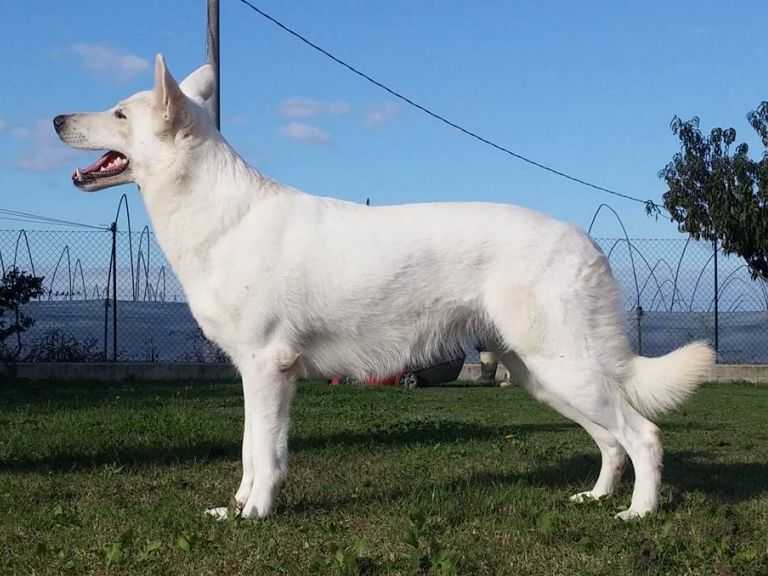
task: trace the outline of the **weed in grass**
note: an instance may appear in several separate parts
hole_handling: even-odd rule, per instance
[[[416,512],[409,515],[408,527],[403,542],[408,548],[407,558],[415,573],[421,575],[454,576],[458,573],[456,564],[458,556],[456,552],[447,549],[438,541],[443,528],[440,517],[428,516],[423,512]]]

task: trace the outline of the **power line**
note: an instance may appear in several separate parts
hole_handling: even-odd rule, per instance
[[[22,211],[0,208],[0,215],[12,218],[4,218],[7,220],[14,219],[20,221],[25,221],[31,223],[71,226],[104,231],[110,229],[107,227],[94,225],[45,216]]]
[[[439,121],[495,149],[534,166],[556,175],[577,183],[608,194],[628,200],[644,204],[648,213],[660,211],[660,206],[651,200],[639,198],[601,186],[554,168],[515,152],[508,148],[480,135],[473,131],[431,110],[379,81],[321,47],[304,36],[246,0],[240,0],[240,2],[294,37],[353,73],[387,92],[393,96]]]

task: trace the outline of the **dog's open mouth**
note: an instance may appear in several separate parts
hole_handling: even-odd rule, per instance
[[[96,161],[87,167],[80,169],[76,169],[72,176],[72,180],[75,185],[79,187],[88,187],[95,184],[107,183],[106,181],[120,175],[128,169],[129,165],[129,161],[126,156],[119,152],[111,150],[104,154]]]

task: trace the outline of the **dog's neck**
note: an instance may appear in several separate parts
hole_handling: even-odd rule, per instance
[[[151,177],[151,186],[146,183],[140,186],[145,205],[160,243],[176,272],[182,275],[186,269],[191,272],[204,264],[211,245],[225,231],[237,226],[257,201],[267,194],[278,193],[281,187],[263,176],[255,169],[247,164],[225,140],[218,136],[188,151],[181,160],[177,160],[163,171],[164,177]]]

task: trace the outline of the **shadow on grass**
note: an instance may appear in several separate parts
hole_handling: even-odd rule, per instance
[[[135,470],[153,466],[170,466],[182,464],[212,462],[220,460],[239,460],[241,453],[241,446],[239,442],[206,441],[190,445],[176,446],[134,446],[126,445],[89,453],[57,453],[49,456],[0,460],[0,467],[6,471],[29,472],[74,472],[98,468],[108,465],[124,466]]]
[[[567,422],[555,423],[529,424],[499,428],[458,421],[439,420],[435,421],[419,420],[393,423],[389,426],[367,431],[336,432],[326,435],[294,436],[290,441],[291,453],[308,452],[324,449],[341,449],[368,448],[399,449],[405,447],[428,446],[500,439],[511,433],[517,438],[524,439],[533,434],[544,432],[561,432],[573,430],[576,426]],[[190,444],[172,445],[173,438],[168,439],[169,445],[131,446],[131,438],[126,438],[124,444],[90,452],[85,444],[82,452],[57,453],[46,456],[8,459],[0,462],[4,469],[20,471],[74,471],[114,464],[138,468],[151,466],[233,459],[239,460],[241,456],[241,442],[208,440]]]
[[[736,463],[702,462],[697,459],[706,454],[682,452],[675,454],[665,462],[665,485],[671,485],[675,493],[692,492],[702,492],[721,503],[735,503],[756,498],[768,492],[768,486],[764,480],[768,474],[768,463]],[[542,466],[525,473],[482,471],[454,478],[441,484],[446,493],[461,499],[461,494],[485,488],[499,488],[525,485],[536,488],[555,489],[568,489],[574,492],[589,489],[596,479],[600,465],[599,455],[577,454],[550,466]],[[353,494],[339,493],[335,495],[316,498],[307,497],[289,504],[282,504],[281,509],[290,514],[306,514],[332,512],[342,509],[381,502],[388,505],[410,497],[416,487],[404,485],[389,490],[385,493]],[[673,496],[673,500],[662,505],[665,510],[675,510],[681,503],[679,496]],[[623,480],[631,492],[633,473],[628,472]]]
[[[683,451],[669,453],[665,456],[662,477],[664,484],[672,486],[676,492],[700,492],[724,502],[738,502],[751,499],[768,493],[768,462],[731,462],[707,461],[708,455],[704,452]],[[527,473],[517,475],[488,473],[476,475],[472,480],[479,484],[491,485],[501,483],[522,481],[532,485],[556,488],[577,487],[586,491],[597,478],[600,467],[600,457],[596,454],[578,454],[562,460],[553,465],[539,467]],[[623,481],[631,487],[634,481],[631,466],[628,462]]]
[[[334,431],[328,434],[294,435],[291,439],[291,452],[296,453],[330,449],[396,449],[411,447],[495,441],[511,435],[520,442],[534,442],[537,434],[579,431],[576,425],[566,421],[497,426],[487,426],[465,421],[420,419],[400,422],[367,430]],[[128,436],[122,445],[98,449],[98,440],[94,440],[95,451],[89,452],[86,444],[81,451],[64,452],[38,456],[22,456],[0,461],[0,466],[7,471],[69,471],[86,470],[111,464],[140,469],[145,467],[228,460],[238,462],[241,455],[240,441],[213,438],[173,445],[173,438],[159,439],[155,445],[133,446]],[[754,462],[719,462],[700,451],[667,452],[664,463],[664,482],[682,492],[701,492],[724,501],[741,501],[768,493],[768,463]],[[476,474],[469,479],[470,484],[485,485],[523,482],[538,486],[562,488],[569,486],[588,488],[597,476],[600,465],[598,454],[584,454],[572,455],[550,466],[539,466],[526,473],[514,475],[489,471]],[[164,386],[170,394],[180,386]],[[231,385],[223,396],[234,395]],[[684,424],[687,431],[698,425]],[[113,385],[110,390],[124,389]],[[202,390],[195,388],[196,395]]]
[[[743,462],[725,463],[716,461],[704,451],[682,451],[668,454],[664,462],[663,480],[680,490],[688,492],[701,492],[725,502],[737,502],[750,499],[768,493],[768,462]]]
[[[98,382],[0,381],[0,408],[11,409],[18,407],[40,407],[54,409],[91,406],[113,401],[118,396],[123,404],[131,403],[150,404],[180,397],[203,401],[208,400],[224,399],[242,403],[241,384],[233,382],[188,382],[184,381],[168,382]]]
[[[544,423],[513,425],[500,427],[479,425],[471,422],[442,420],[415,420],[394,423],[386,427],[380,427],[370,430],[343,431],[325,435],[298,436],[291,438],[291,450],[297,452],[328,448],[387,447],[393,448],[423,446],[479,441],[500,440],[506,435],[512,435],[517,439],[525,440],[532,434],[547,432],[563,432],[577,430],[577,425],[566,422]]]

